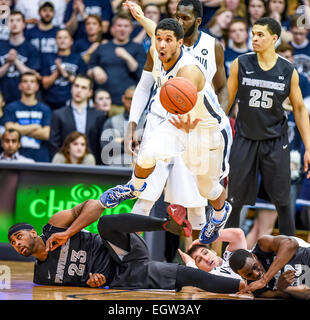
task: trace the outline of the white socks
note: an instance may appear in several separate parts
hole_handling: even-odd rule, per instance
[[[134,174],[134,176],[130,183],[133,185],[136,191],[140,190],[143,186],[146,179],[144,178],[137,178]]]

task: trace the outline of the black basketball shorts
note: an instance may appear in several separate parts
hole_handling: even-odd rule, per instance
[[[290,194],[290,150],[287,133],[280,137],[261,141],[247,139],[241,136],[236,133],[233,142],[229,159],[230,169],[228,184],[228,200],[231,204],[236,206],[249,205],[254,205],[257,197],[259,185],[258,176],[260,172],[261,175],[261,181],[266,192],[272,203],[283,206],[289,204]]]

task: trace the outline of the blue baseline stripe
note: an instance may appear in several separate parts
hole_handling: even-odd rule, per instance
[[[206,107],[208,111],[211,115],[213,117],[216,119],[217,119],[218,123],[221,123],[222,118],[221,117],[221,116],[217,114],[214,110],[206,97],[204,95],[204,104]]]

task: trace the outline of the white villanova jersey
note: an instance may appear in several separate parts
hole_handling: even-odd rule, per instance
[[[196,65],[201,70],[207,80],[206,70],[198,61],[194,56],[182,50],[179,58],[173,67],[166,71],[164,70],[163,65],[159,58],[157,51],[155,49],[153,57],[153,69],[152,73],[156,84],[156,88],[153,95],[153,101],[150,102],[150,111],[164,118],[167,118],[171,116],[161,105],[159,99],[160,89],[165,82],[171,78],[175,77],[180,69],[185,66],[192,65]],[[197,102],[194,107],[189,113],[192,119],[201,118],[202,120],[199,124],[205,124],[211,127],[219,126],[222,121],[226,116],[219,104],[217,97],[211,85],[208,81],[205,81],[204,87],[198,94]]]
[[[215,49],[215,38],[211,36],[204,32],[200,31],[198,39],[193,46],[189,47],[183,45],[183,50],[191,54],[202,64],[206,71],[206,78],[208,82],[212,85],[212,81],[215,74],[217,70],[216,64]]]

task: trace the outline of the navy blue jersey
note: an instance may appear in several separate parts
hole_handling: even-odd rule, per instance
[[[36,258],[34,273],[34,282],[38,284],[49,285],[87,286],[86,283],[89,278],[89,273],[98,273],[103,274],[106,278],[106,285],[109,285],[114,276],[116,265],[99,235],[82,230],[69,239],[67,243],[53,251],[49,253],[46,261],[40,261]],[[65,229],[55,227],[48,224],[43,227],[43,231],[41,237],[45,243],[53,233],[65,231]]]
[[[89,69],[99,66],[102,67],[107,74],[108,78],[107,82],[99,86],[111,93],[112,104],[123,105],[121,98],[126,89],[130,86],[137,85],[143,70],[143,68],[146,58],[146,54],[142,45],[131,41],[124,45],[115,45],[112,40],[107,43],[100,45],[92,55],[88,64]],[[123,59],[115,55],[115,47],[123,47],[138,63],[138,67],[135,72],[130,72],[124,59]]]
[[[86,65],[80,55],[76,53],[72,53],[67,56],[60,56],[57,54],[49,54],[45,55],[43,59],[41,75],[44,76],[49,76],[56,70],[55,59],[60,58],[65,66],[66,71],[72,75],[76,75],[81,73],[85,73],[86,69]],[[71,96],[71,84],[69,80],[61,76],[56,79],[53,85],[44,91],[44,98],[47,104],[51,101],[51,104],[59,104],[63,103],[64,107]]]
[[[102,21],[109,21],[112,19],[113,13],[110,1],[108,0],[83,0],[85,7],[85,11],[86,15],[92,14],[100,17]],[[80,13],[77,15],[78,23],[78,27],[74,35],[74,39],[76,40],[87,36],[85,28],[85,23],[83,18]],[[64,16],[64,23],[67,23],[70,19],[72,15],[73,11],[73,0],[70,0],[67,4],[66,10]]]
[[[20,101],[15,101],[5,106],[4,112],[4,123],[9,122],[13,122],[22,125],[38,124],[42,126],[50,126],[51,120],[51,113],[50,108],[46,105],[40,102],[33,106],[28,106],[24,104]],[[24,156],[32,159],[38,162],[49,162],[48,141],[39,140],[28,136],[22,136],[21,141],[22,146],[19,150],[20,154]]]
[[[264,71],[259,65],[256,53],[248,53],[243,55],[239,56],[238,61],[239,65],[238,76],[238,90],[237,95],[239,108],[235,126],[236,132],[245,138],[255,140],[263,140],[276,138],[282,136],[287,130],[287,121],[286,114],[282,105],[284,101],[290,94],[291,82],[291,78],[295,67],[287,60],[279,56],[275,64],[270,70]]]
[[[310,43],[308,39],[306,44],[298,47],[291,42],[290,43],[290,44],[293,48],[293,55],[296,68],[298,72],[299,73],[307,77],[310,77]]]
[[[56,42],[56,34],[59,29],[58,27],[53,27],[52,29],[44,31],[45,30],[40,30],[38,26],[36,26],[28,30],[27,28],[25,31],[25,36],[28,41],[34,46],[35,46],[40,53],[42,56],[42,54],[51,53],[57,53],[58,49]]]
[[[238,51],[232,48],[228,47],[227,47],[224,52],[224,64],[227,78],[228,77],[229,77],[230,72],[230,68],[233,61],[242,54],[249,52],[251,51],[247,49],[245,50]]]
[[[40,70],[40,57],[38,52],[34,46],[29,42],[25,40],[21,45],[15,46],[8,41],[0,41],[0,68],[6,63],[8,53],[11,49],[15,49],[18,54],[18,59],[31,69],[38,71]],[[18,87],[21,79],[21,75],[19,71],[13,63],[9,68],[7,73],[0,79],[0,88],[6,103],[9,103],[20,99],[21,95],[20,91]]]
[[[276,288],[276,284],[279,277],[282,273],[288,270],[296,270],[295,279],[291,285],[295,286],[298,285],[310,285],[310,247],[299,247],[294,255],[291,259],[269,282],[266,287],[261,289],[254,292],[254,295],[258,295],[267,290],[273,290]],[[263,252],[257,244],[251,252],[256,255],[258,259],[262,264],[266,272],[268,271],[276,255],[275,253],[271,252]],[[250,283],[251,281],[247,281]]]
[[[82,58],[84,56],[89,48],[93,43],[86,38],[82,38],[75,41],[73,46],[72,48],[72,52],[80,54]]]

